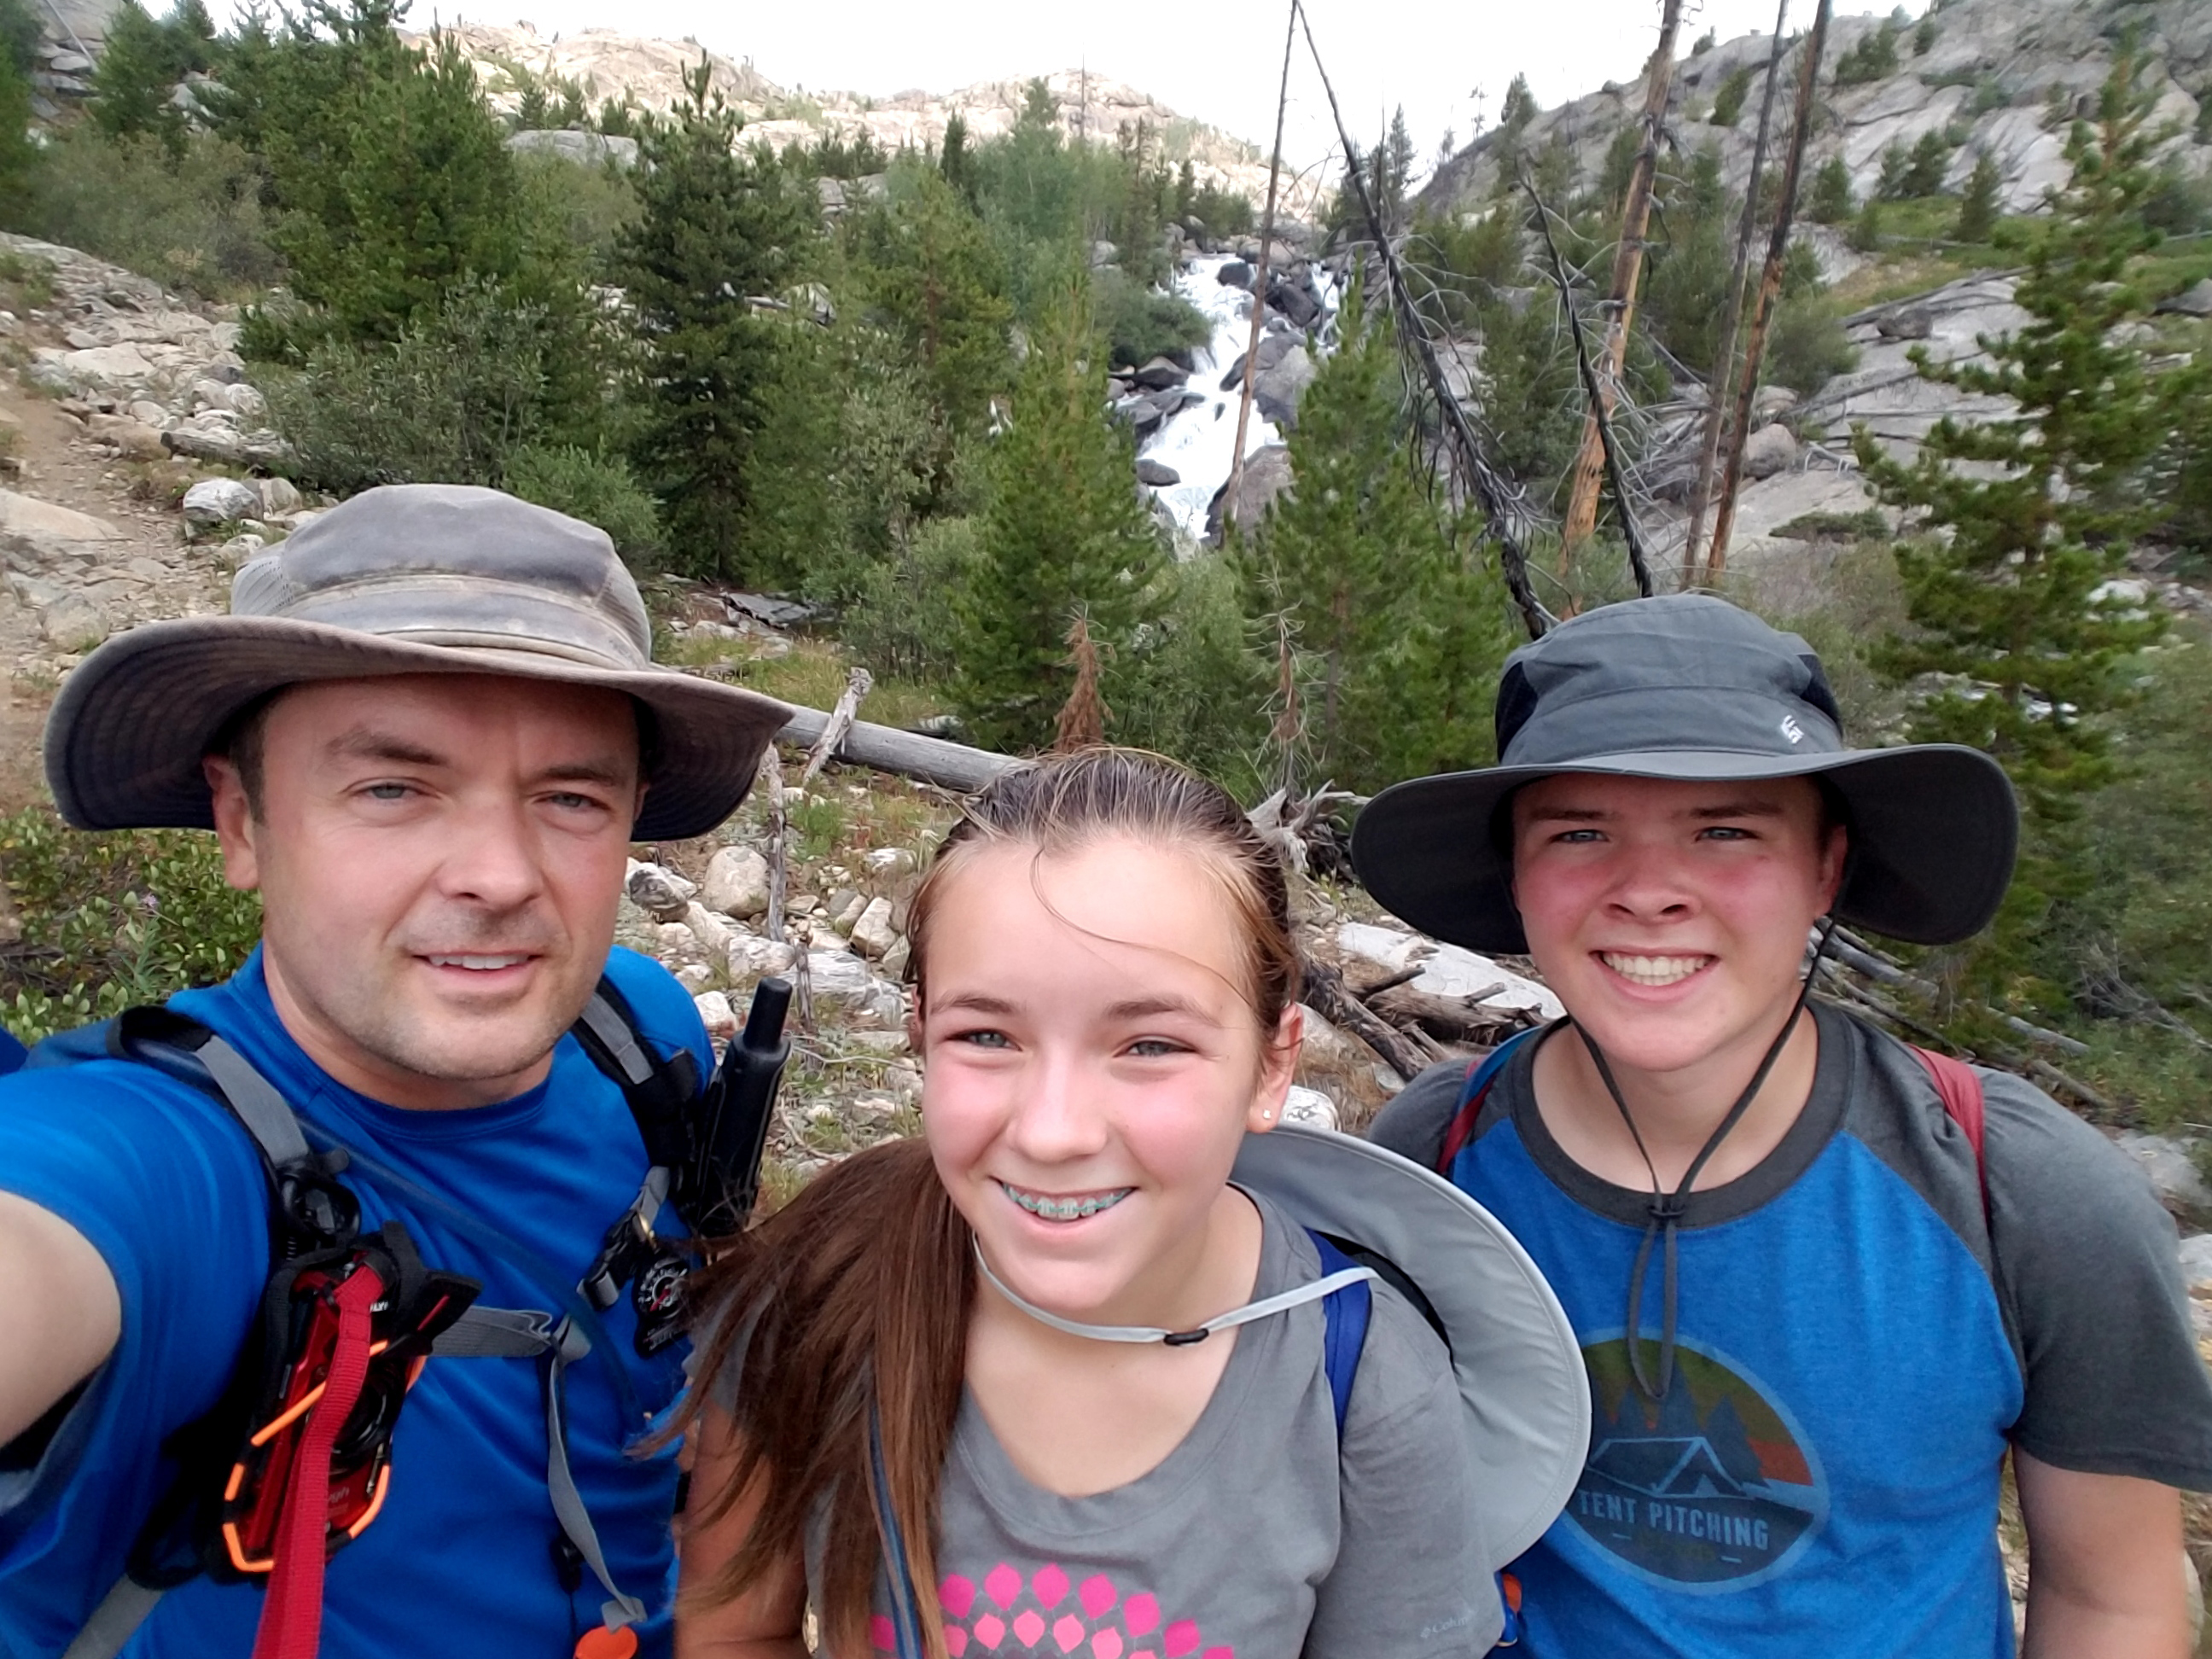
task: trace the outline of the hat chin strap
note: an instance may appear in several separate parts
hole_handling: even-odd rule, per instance
[[[1035,1321],[1065,1334],[1094,1340],[1127,1344],[1159,1343],[1170,1347],[1195,1345],[1214,1332],[1237,1327],[1323,1297],[1352,1284],[1378,1278],[1372,1267],[1347,1267],[1271,1297],[1255,1301],[1218,1316],[1189,1330],[1174,1331],[1157,1327],[1094,1325],[1067,1319],[1032,1304],[1011,1289],[993,1270],[977,1240],[975,1248],[976,1262],[984,1278],[1000,1296]]]
[[[1609,1065],[1596,1042],[1578,1023],[1574,1025],[1650,1175],[1653,1186],[1647,1207],[1650,1219],[1632,1271],[1625,1326],[1627,1355],[1632,1378],[1644,1396],[1656,1401],[1671,1393],[1676,1346],[1678,1231],[1693,1183],[1728,1135],[1737,1127],[1764,1085],[1803,1013],[1813,982],[1838,922],[1832,915],[1824,918],[1805,975],[1787,1018],[1769,1046],[1747,1086],[1705,1143],[1671,1194],[1662,1189],[1654,1164]],[[1655,1242],[1662,1247],[1662,1312],[1656,1378],[1646,1375],[1642,1343],[1641,1312],[1647,1272]]]

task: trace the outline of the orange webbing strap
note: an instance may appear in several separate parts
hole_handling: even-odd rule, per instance
[[[364,1261],[331,1294],[340,1321],[322,1395],[311,1412],[290,1473],[271,1574],[252,1659],[318,1659],[325,1569],[328,1553],[331,1471],[334,1445],[361,1396],[369,1365],[373,1334],[372,1310],[386,1289],[381,1277]]]

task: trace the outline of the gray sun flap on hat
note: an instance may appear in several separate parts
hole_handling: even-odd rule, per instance
[[[1502,1569],[1536,1541],[1568,1503],[1583,1468],[1591,1425],[1589,1383],[1571,1325],[1541,1272],[1498,1219],[1449,1182],[1380,1146],[1334,1132],[1293,1124],[1243,1138],[1231,1179],[1278,1203],[1300,1224],[1372,1249],[1402,1271],[1426,1297],[1444,1328],[1463,1403],[1490,1570]]]
[[[1851,854],[1834,910],[1840,919],[1911,943],[1944,944],[1970,937],[1990,921],[2008,883],[2017,842],[2017,809],[2008,778],[1990,756],[1958,745],[1923,744],[1870,750],[1849,748],[1818,659],[1805,642],[1711,595],[1678,594],[1605,606],[1565,623],[1509,659],[1498,699],[1498,767],[1401,782],[1380,793],[1358,816],[1352,853],[1360,879],[1380,902],[1423,931],[1478,951],[1518,952],[1528,949],[1511,893],[1505,804],[1521,786],[1563,772],[1693,781],[1820,777],[1844,805]]]

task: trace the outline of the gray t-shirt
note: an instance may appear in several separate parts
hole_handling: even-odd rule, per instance
[[[1318,1300],[1243,1326],[1213,1396],[1187,1437],[1146,1475],[1105,1492],[1071,1498],[1039,1488],[1018,1473],[971,1398],[964,1399],[940,1490],[939,1597],[953,1659],[1453,1659],[1489,1652],[1503,1624],[1496,1586],[1486,1570],[1458,1389],[1443,1343],[1398,1293],[1378,1282],[1340,1445],[1322,1359],[1324,1317]],[[1321,1277],[1312,1240],[1275,1205],[1255,1196],[1264,1223],[1255,1300]],[[889,1595],[878,1589],[878,1646],[888,1631]]]

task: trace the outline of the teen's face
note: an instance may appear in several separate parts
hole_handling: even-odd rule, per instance
[[[1840,830],[1823,838],[1817,787],[1806,780],[1705,783],[1559,775],[1524,787],[1514,799],[1514,890],[1533,957],[1571,1014],[1615,1064],[1657,1073],[1682,1069],[1738,1046],[1764,1047],[1797,994],[1808,930],[1833,903],[1845,846]]]
[[[1198,858],[1117,837],[1082,850],[1041,857],[1030,846],[1003,844],[977,848],[950,875],[931,919],[916,1044],[925,1060],[923,1121],[939,1173],[995,1270],[1020,1296],[1070,1317],[1109,1315],[1120,1297],[1200,1249],[1243,1133],[1270,1127],[1289,1085],[1297,1046],[1296,1010],[1265,1037],[1243,994],[1243,923]]]
[[[635,717],[627,697],[594,689],[488,676],[426,675],[304,685],[285,692],[266,716],[261,816],[251,813],[234,769],[222,760],[207,763],[229,881],[263,893],[264,963],[280,1016],[307,1053],[342,1083],[393,1104],[430,1109],[475,1105],[510,1097],[545,1076],[553,1045],[587,1001],[611,945],[630,828],[641,794]]]

